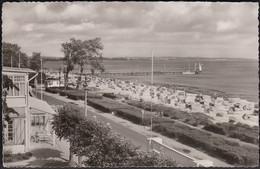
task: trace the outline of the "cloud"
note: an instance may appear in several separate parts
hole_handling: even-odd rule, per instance
[[[239,21],[235,20],[237,21],[219,21],[217,22],[217,26],[216,30],[217,32],[221,32],[233,30],[239,26],[240,25]]]
[[[42,51],[44,55],[57,56],[62,56],[59,45],[73,37],[84,40],[100,36],[105,47],[104,54],[105,57],[126,55],[131,56],[143,55],[152,48],[156,49],[160,55],[180,55],[185,56],[194,54],[194,56],[223,56],[225,51],[228,57],[244,57],[240,52],[248,51],[249,57],[258,58],[258,3],[240,3],[186,2],[82,2],[21,2],[17,3],[3,3],[2,28],[2,35],[3,41],[18,43],[26,52],[31,53],[36,50]],[[241,47],[235,50],[235,46]]]

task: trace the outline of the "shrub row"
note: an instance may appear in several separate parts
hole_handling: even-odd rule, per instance
[[[107,98],[104,98],[100,99],[88,99],[88,104],[93,107],[104,112],[108,112],[109,113],[113,112],[118,116],[128,120],[136,124],[150,125],[151,116],[151,112],[145,112],[143,116],[142,115],[142,111],[139,109],[135,107],[125,104],[119,102],[115,100]],[[171,122],[175,122],[170,119],[166,118],[162,118],[154,116],[153,119],[153,123],[158,123]]]
[[[116,97],[118,96],[113,93],[104,93],[103,96],[109,98],[114,99],[118,98]]]
[[[235,142],[224,139],[222,137],[218,137],[212,136],[208,133],[185,126],[175,123],[167,124],[169,123],[163,123],[154,125],[153,130],[171,138],[173,138],[184,144],[206,151],[210,155],[220,158],[224,160],[229,164],[238,165],[253,166],[258,165],[258,151],[255,147],[243,145],[242,146]]]
[[[173,119],[178,119],[178,120],[194,126],[210,124],[210,117],[202,113],[187,113],[187,112],[172,108],[168,107],[163,106],[165,105],[157,104],[153,104],[153,111],[159,112],[163,112],[165,117],[169,117]],[[133,100],[130,100],[126,101],[128,104],[145,110],[150,111],[151,111],[151,103],[149,102],[143,102],[141,103],[137,101]]]
[[[225,123],[216,123],[218,124],[213,124],[205,125],[203,128],[203,129],[216,133],[220,134],[225,135],[232,138],[236,138],[240,140],[245,142],[254,144],[258,145],[259,144],[258,129],[256,126],[252,127],[248,126],[249,125],[239,123],[235,124]]]
[[[209,124],[207,125],[206,125],[202,128],[205,130],[210,131],[214,133],[225,135],[227,134],[227,131],[223,128],[214,124]]]
[[[163,105],[157,104],[153,104],[153,111],[162,111],[164,114],[164,116],[172,118],[194,126],[203,125],[204,125],[203,129],[204,129],[211,132],[228,136],[228,137],[240,139],[242,141],[250,143],[257,144],[258,146],[259,140],[258,135],[259,131],[257,126],[251,127],[249,125],[238,123],[239,124],[221,123],[214,124],[210,122],[210,117],[202,113],[189,113],[179,110],[172,108],[166,107]],[[148,102],[143,102],[141,103],[137,101],[133,100],[131,100],[125,101],[130,105],[149,111],[151,110],[151,104]]]
[[[45,90],[47,92],[54,93],[54,94],[58,93],[63,90],[65,90],[65,87],[46,87]],[[72,90],[72,88],[68,87],[67,86],[67,90]]]
[[[99,99],[95,98],[89,98],[88,100],[88,104],[94,107],[95,108],[105,112],[109,112],[110,113],[117,110],[118,109],[125,108],[127,105],[122,104],[117,101],[107,98],[103,97]]]
[[[58,93],[62,96],[66,96],[70,99],[75,100],[85,100],[85,91],[83,90],[78,90],[70,88],[66,89],[68,90],[63,90],[66,88],[62,87],[53,87],[51,88],[46,88],[46,91],[52,93],[56,93],[54,94]],[[87,97],[90,98],[100,98],[98,99],[102,98],[102,96],[92,93],[87,93]]]
[[[103,112],[109,113],[110,112],[112,111],[108,108],[104,106],[100,103],[102,100],[90,99],[88,99],[88,105],[89,105]]]
[[[4,154],[3,159],[4,162],[13,162],[25,160],[30,159],[32,157],[32,153],[31,152],[27,152],[23,154],[20,153],[16,154]]]
[[[239,123],[235,124],[225,123],[218,123],[213,126],[216,126],[221,130],[225,131],[224,135],[226,135],[229,137],[240,139],[242,141],[258,145],[259,143],[259,128],[256,126],[254,126],[252,127],[246,124]],[[206,125],[204,128],[207,127]]]

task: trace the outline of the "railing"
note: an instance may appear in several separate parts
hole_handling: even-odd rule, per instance
[[[185,154],[166,145],[162,144],[162,139],[158,137],[154,138],[148,138],[150,149],[157,153],[161,153],[171,158],[177,162],[184,167],[209,167],[213,166],[213,162],[208,160],[198,160],[188,156],[188,155]]]

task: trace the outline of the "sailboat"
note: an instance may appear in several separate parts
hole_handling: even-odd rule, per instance
[[[195,74],[200,74],[202,71],[202,65],[204,65],[199,62],[198,67],[197,69],[196,66],[198,64],[194,63],[196,64],[195,67]]]
[[[182,74],[187,75],[195,74],[195,71],[190,71],[190,63],[189,65],[189,70],[185,72],[182,72]]]
[[[190,71],[190,63],[189,66],[189,70],[181,73],[185,75],[199,74],[202,72],[202,67],[203,63],[202,65],[199,61],[198,66],[197,68],[197,63],[195,63],[195,67],[194,71]]]

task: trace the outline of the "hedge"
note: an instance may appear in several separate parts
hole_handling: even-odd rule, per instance
[[[171,119],[175,119],[194,126],[203,125],[205,126],[202,128],[211,132],[228,136],[228,137],[240,139],[242,141],[250,143],[257,144],[258,146],[259,140],[258,135],[259,131],[257,126],[253,127],[250,127],[249,125],[238,123],[239,124],[222,123],[212,124],[210,121],[211,118],[206,115],[202,113],[189,113],[162,105],[158,104],[153,104],[153,110],[156,111],[161,111],[163,112],[165,117],[170,117]],[[137,101],[133,100],[130,100],[126,101],[128,104],[145,110],[150,111],[151,107],[151,103],[149,102],[143,102],[141,103]]]
[[[258,149],[252,146],[240,145],[236,142],[230,141],[223,138],[219,137],[212,136],[205,132],[175,123],[168,124],[166,123],[162,123],[160,124],[154,125],[153,130],[171,138],[177,139],[181,143],[206,151],[210,155],[220,158],[224,160],[229,164],[238,165],[253,166],[258,165]]]
[[[113,93],[104,93],[103,96],[109,98],[114,99],[118,98],[116,97],[118,96]]]
[[[45,90],[47,92],[54,93],[54,94],[58,93],[66,88],[64,87],[46,87]],[[67,90],[71,90],[73,88],[67,87]]]
[[[111,113],[109,112],[111,112],[109,108],[107,108],[101,104],[100,103],[100,102],[95,99],[88,99],[88,105],[89,105],[103,112]]]
[[[163,105],[159,104],[153,104],[153,111],[159,112],[163,112],[165,117],[169,117],[173,119],[176,119],[183,122],[194,126],[210,124],[211,123],[210,120],[212,118],[202,113],[188,113],[184,111],[179,110],[174,108],[167,107]],[[128,104],[145,110],[150,111],[151,109],[151,103],[149,102],[141,102],[143,103],[133,100],[128,100],[127,103]]]
[[[222,128],[226,131],[227,131],[227,133],[226,135],[230,137],[240,139],[242,141],[254,144],[259,145],[259,130],[258,126],[254,126],[252,127],[246,124],[239,123],[235,124],[225,123],[219,123],[215,124]]]
[[[202,128],[205,130],[210,131],[214,133],[225,135],[227,134],[227,131],[223,128],[214,124],[209,124],[207,125],[206,125]]]
[[[83,90],[78,90],[70,88],[66,89],[68,90],[63,90],[66,88],[62,87],[52,87],[50,88],[46,88],[46,91],[52,93],[58,93],[62,96],[66,96],[71,99],[76,100],[85,100],[85,91]],[[89,93],[88,91],[87,95],[89,95],[86,97],[91,98],[103,98],[101,97],[103,96],[92,93]]]

